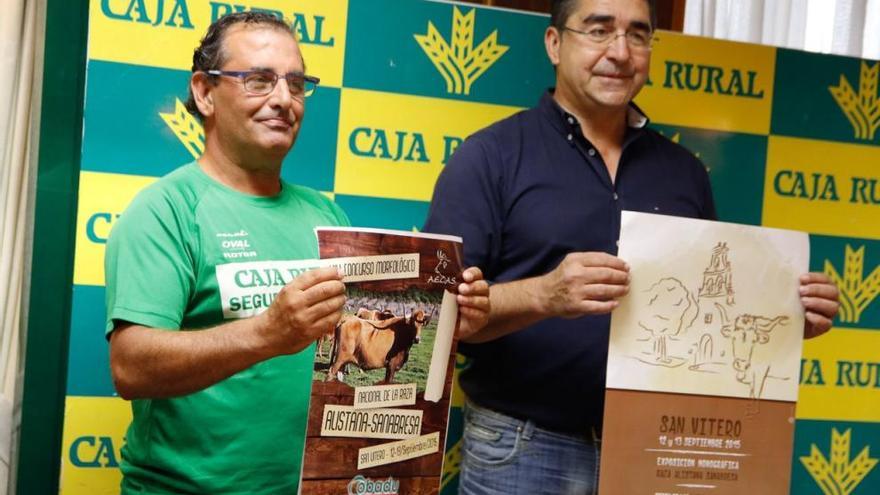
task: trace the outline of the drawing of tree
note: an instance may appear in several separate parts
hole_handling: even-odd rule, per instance
[[[668,356],[667,347],[667,339],[678,335],[684,330],[690,327],[698,314],[698,303],[694,297],[679,280],[669,277],[660,280],[651,286],[647,291],[650,297],[646,310],[648,316],[638,321],[640,327],[651,333],[653,340],[654,361],[661,364],[673,364],[673,359]]]

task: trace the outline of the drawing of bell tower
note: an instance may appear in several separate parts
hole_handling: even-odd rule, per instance
[[[732,279],[731,265],[727,257],[729,251],[726,242],[719,242],[713,249],[709,266],[704,270],[702,287],[699,290],[699,298],[717,298],[726,297],[726,305],[734,305],[734,295]]]
[[[689,369],[716,372],[725,365],[723,358],[725,354],[725,347],[717,343],[725,341],[721,331],[725,316],[721,310],[733,307],[735,303],[735,295],[732,278],[732,266],[728,258],[729,249],[726,242],[718,242],[712,250],[710,262],[703,272],[702,284],[698,291],[698,301],[701,317],[702,335],[699,342],[694,344],[693,353],[693,363]]]

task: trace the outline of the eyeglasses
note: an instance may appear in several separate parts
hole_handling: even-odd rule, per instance
[[[622,36],[624,37],[629,48],[641,51],[650,51],[653,32],[637,29],[628,31],[621,33],[613,31],[601,26],[591,28],[587,31],[583,31],[567,27],[561,29],[586,36],[587,41],[602,48],[606,48],[612,44],[616,39]]]
[[[263,70],[237,71],[209,70],[204,73],[214,76],[226,76],[239,78],[243,83],[245,90],[254,95],[262,96],[270,94],[274,89],[280,77],[286,79],[291,97],[300,100],[313,94],[320,80],[316,77],[306,75],[299,72],[292,72],[282,75],[277,74],[271,71]]]

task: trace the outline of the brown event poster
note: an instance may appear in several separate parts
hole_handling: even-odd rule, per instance
[[[612,315],[603,434],[599,494],[606,495],[773,495],[789,493],[795,414],[804,319],[798,291],[798,277],[808,269],[809,245],[806,233],[639,213],[623,212],[619,254],[630,266],[630,291]]]
[[[439,494],[453,374],[458,310],[454,294],[462,273],[462,245],[459,237],[374,229],[340,228],[317,228],[320,257],[344,271],[347,297],[344,315],[333,331],[319,341],[316,355],[300,493],[308,495],[361,494]]]

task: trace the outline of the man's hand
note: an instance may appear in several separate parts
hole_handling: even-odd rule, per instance
[[[342,278],[334,266],[304,273],[286,285],[266,311],[255,317],[235,320],[207,329],[180,331],[170,331],[121,322],[110,335],[110,350],[112,378],[120,396],[126,399],[161,398],[185,395],[204,389],[254,364],[279,355],[296,353],[308,346],[325,332],[333,328],[340,317],[345,298]]]
[[[837,287],[828,276],[822,273],[808,273],[800,277],[801,284],[799,289],[801,300],[805,310],[804,338],[813,338],[826,332],[831,328],[833,320],[839,310],[839,291]]]
[[[573,318],[590,314],[604,314],[610,312],[619,305],[618,299],[629,292],[629,266],[621,259],[603,252],[576,252],[568,254],[558,266],[540,279],[539,291],[536,295],[541,303],[542,311],[549,316],[558,316],[566,318]]]
[[[345,289],[341,275],[336,267],[325,267],[306,272],[291,281],[280,291],[268,310],[257,317],[261,319],[258,331],[266,347],[277,354],[290,354],[298,352],[312,343],[325,333],[330,331],[342,316],[342,311],[345,300]]]
[[[460,339],[466,339],[481,329],[488,323],[490,310],[489,291],[489,285],[483,278],[481,270],[477,267],[469,267],[462,273],[463,283],[459,284],[458,289],[457,301],[461,318],[459,328],[459,335]]]

